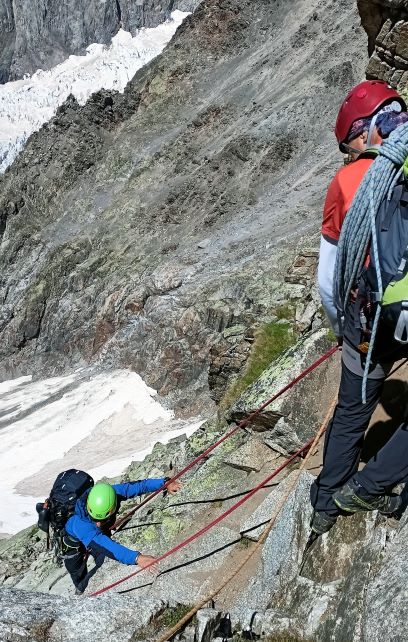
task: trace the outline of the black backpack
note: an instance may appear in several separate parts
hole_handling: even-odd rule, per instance
[[[366,292],[367,298],[372,304],[372,313],[366,316],[372,317],[376,305],[381,305],[381,323],[388,327],[396,341],[404,345],[408,344],[408,188],[404,178],[401,178],[394,188],[390,199],[385,199],[380,206],[376,220],[376,227],[379,263],[381,271],[383,295],[380,299],[373,252],[371,248],[369,266],[363,270],[362,277],[363,284],[359,284],[359,291]]]
[[[49,510],[49,521],[54,531],[61,531],[64,527],[68,519],[74,514],[76,502],[83,493],[94,485],[94,481],[92,477],[82,470],[70,469],[59,474],[54,483],[48,500]]]
[[[86,472],[74,469],[70,469],[59,474],[54,483],[49,498],[43,503],[37,504],[36,508],[39,516],[38,521],[38,527],[47,534],[47,548],[54,548],[54,559],[58,565],[61,565],[64,557],[63,552],[63,530],[68,519],[74,514],[76,502],[83,493],[94,485],[94,480]],[[50,542],[50,525],[53,531],[52,536],[52,542]]]
[[[74,514],[76,502],[83,493],[94,485],[94,481],[90,475],[82,470],[76,470],[74,467],[59,474],[53,485],[50,495],[45,501],[36,505],[38,516],[38,527],[49,537],[50,525],[55,533],[60,533],[70,517]]]

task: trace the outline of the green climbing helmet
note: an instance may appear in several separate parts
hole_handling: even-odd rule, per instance
[[[106,483],[101,482],[96,484],[95,484],[89,493],[87,500],[87,510],[92,519],[96,521],[102,521],[106,519],[110,516],[115,513],[117,502],[116,492],[112,486]]]

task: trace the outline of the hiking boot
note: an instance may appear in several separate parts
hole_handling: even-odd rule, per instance
[[[337,516],[333,515],[323,511],[314,511],[310,524],[311,531],[319,536],[329,531],[333,527],[337,520]]]
[[[391,515],[397,511],[401,506],[402,500],[399,495],[384,495],[376,496],[370,495],[359,483],[352,479],[332,495],[335,503],[340,509],[349,513],[354,513],[360,511],[372,511],[377,510],[384,515]]]
[[[75,591],[75,596],[79,596],[83,595],[84,591],[79,589],[80,588],[76,588]]]

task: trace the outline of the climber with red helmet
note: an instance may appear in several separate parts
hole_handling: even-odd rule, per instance
[[[343,344],[342,355],[342,372],[338,403],[326,434],[322,471],[311,487],[311,501],[314,511],[311,523],[312,534],[318,536],[330,530],[341,512],[351,513],[361,510],[378,510],[384,514],[393,514],[400,504],[400,498],[389,495],[384,489],[373,493],[353,479],[358,467],[365,432],[380,396],[383,382],[387,373],[385,360],[375,364],[370,371],[367,387],[367,404],[362,404],[361,393],[364,355],[360,352],[360,332],[354,319],[350,320],[346,314],[346,328],[343,342],[343,320],[339,318],[333,295],[333,284],[337,247],[343,221],[360,184],[365,174],[375,159],[382,141],[398,126],[408,121],[407,109],[404,101],[396,90],[383,81],[364,81],[350,91],[340,108],[335,128],[335,134],[341,151],[349,155],[350,162],[339,170],[329,186],[324,207],[318,273],[318,283],[323,305],[339,343]]]
[[[369,167],[375,158],[377,150],[383,139],[394,129],[406,119],[406,105],[398,92],[383,81],[364,81],[350,91],[340,108],[335,127],[335,133],[340,150],[349,155],[351,162],[340,169],[333,179],[328,189],[324,206],[318,275],[319,289],[323,305],[336,336],[341,340],[340,322],[337,316],[337,312],[333,299],[333,277],[337,246],[343,221],[359,185]]]

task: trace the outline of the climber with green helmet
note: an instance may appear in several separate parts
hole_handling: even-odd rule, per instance
[[[82,594],[89,580],[86,560],[89,553],[95,558],[96,567],[100,566],[104,559],[108,557],[128,565],[137,565],[142,569],[149,565],[153,573],[156,569],[154,564],[155,558],[130,549],[111,539],[111,529],[116,519],[116,515],[122,502],[128,499],[158,490],[166,485],[166,490],[172,495],[182,488],[178,481],[170,481],[166,478],[159,478],[112,485],[100,482],[84,492],[76,502],[74,514],[66,522],[64,530],[64,563],[76,588],[76,595]]]

